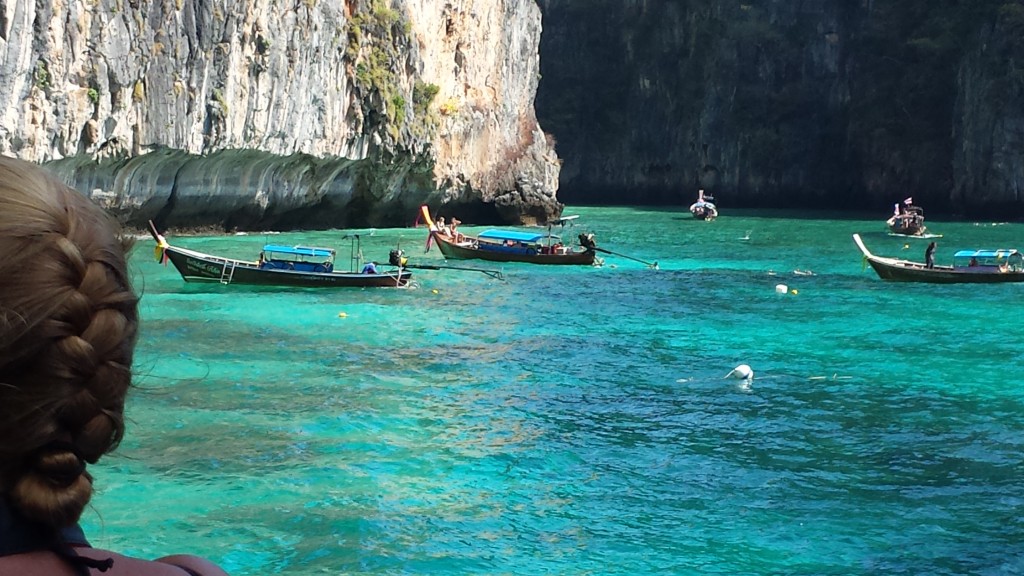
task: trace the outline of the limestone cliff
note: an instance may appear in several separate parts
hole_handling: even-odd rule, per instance
[[[1024,201],[1024,74],[1016,67],[1024,58],[1024,47],[1020,40],[1024,35],[1024,5],[1006,2],[991,25],[983,27],[978,42],[973,43],[958,69],[956,102],[952,138],[955,143],[952,166],[953,179],[952,200],[960,205],[980,205],[993,208],[1010,217],[1021,217]]]
[[[542,80],[536,106],[542,125],[558,140],[557,152],[564,161],[558,197],[565,202],[669,203],[688,206],[699,188],[711,189],[721,206],[818,207],[890,210],[893,203],[911,195],[932,213],[986,214],[998,219],[1024,215],[1022,145],[1024,77],[1016,70],[1024,24],[1024,2],[1015,0],[939,3],[922,0],[892,2],[833,0],[748,0],[726,4],[715,0],[540,0],[545,30],[541,45]]]
[[[776,205],[782,193],[831,194],[830,202],[839,201],[828,167],[842,162],[845,152],[841,115],[849,98],[849,72],[844,65],[849,34],[842,1],[721,3],[710,0],[623,3],[612,0],[541,0],[546,32],[541,44],[543,81],[536,106],[546,129],[554,134],[564,163],[559,197],[564,201],[614,201],[627,190],[636,202],[688,204],[695,200],[698,188],[710,189],[723,205]],[[581,124],[572,119],[589,112],[593,121]]]
[[[47,164],[72,184],[100,199],[135,226],[155,217],[162,226],[218,226],[247,229],[404,225],[413,222],[421,202],[459,214],[464,221],[541,221],[561,211],[555,195],[560,164],[534,115],[533,104],[539,77],[540,9],[532,2],[484,0],[17,0],[0,3],[0,152]]]

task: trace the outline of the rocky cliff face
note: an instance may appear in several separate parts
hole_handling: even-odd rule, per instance
[[[1017,64],[1024,59],[1024,45],[1019,41],[1024,35],[1024,7],[1013,2],[1002,5],[998,16],[991,25],[982,27],[978,42],[973,44],[960,65],[957,78],[957,96],[952,134],[954,145],[952,168],[953,179],[952,200],[958,205],[983,205],[1011,217],[1020,217],[1024,203],[1024,77]]]
[[[711,1],[631,2],[564,0],[542,0],[546,32],[542,40],[543,81],[537,104],[545,128],[555,135],[563,162],[561,194],[562,201],[596,200],[614,201],[630,190],[635,201],[687,204],[695,200],[698,187],[712,191],[724,205],[751,204],[775,205],[783,193],[836,194],[830,170],[844,158],[843,112],[849,100],[849,72],[844,63],[849,35],[842,1],[721,3]],[[593,123],[573,122],[575,115],[592,113]]]
[[[46,163],[73,185],[97,197],[135,226],[155,217],[164,226],[216,226],[247,228],[378,226],[410,224],[422,202],[459,214],[464,221],[542,221],[561,211],[555,195],[560,164],[536,119],[532,106],[539,76],[540,13],[535,3],[498,0],[101,0],[38,0],[0,3],[0,152]]]
[[[733,4],[702,0],[616,2],[611,0],[540,0],[545,29],[541,45],[543,79],[536,103],[542,125],[558,140],[557,151],[564,161],[558,197],[564,202],[691,203],[698,188],[709,189],[723,206],[868,208],[887,211],[893,203],[911,195],[932,211],[1000,215],[1012,207],[1019,216],[1024,199],[1019,198],[1023,79],[1014,71],[1024,11],[1017,0],[943,4],[918,0],[891,2],[828,0],[775,1],[750,0]]]

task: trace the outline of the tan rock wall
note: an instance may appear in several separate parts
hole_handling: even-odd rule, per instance
[[[337,212],[337,220],[360,222],[360,215],[346,214],[357,205],[365,222],[385,226],[422,202],[453,203],[507,220],[550,216],[559,210],[556,198],[558,163],[537,122],[532,106],[538,83],[540,12],[534,3],[491,0],[330,1],[326,0],[44,0],[3,3],[0,18],[0,152],[49,163],[70,182],[104,197],[131,220],[138,205],[170,204],[171,210],[157,210],[168,222],[195,215],[182,204],[193,192],[174,176],[186,164],[191,172],[217,173],[229,163],[230,175],[207,183],[210,208],[200,212],[212,221],[178,223],[278,226],[302,224],[280,215],[298,205]],[[286,166],[297,162],[315,165],[320,176],[288,180]],[[436,86],[437,93],[428,106],[415,106],[416,86]],[[271,179],[242,176],[276,170],[279,176]],[[145,157],[155,150],[164,152],[149,165]],[[217,196],[232,197],[218,210]],[[130,175],[117,176],[130,163]],[[240,220],[238,202],[247,206]],[[280,207],[272,199],[288,197]]]

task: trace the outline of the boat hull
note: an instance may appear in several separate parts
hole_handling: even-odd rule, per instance
[[[927,228],[923,226],[907,226],[889,225],[889,230],[894,234],[909,236],[923,236]]]
[[[715,219],[718,214],[714,211],[702,209],[695,209],[690,211],[695,219],[707,221],[711,221]]]
[[[887,220],[886,223],[890,231],[895,234],[910,236],[921,236],[926,232],[926,228],[923,215],[920,213],[920,209],[914,208],[914,212],[894,215]]]
[[[922,264],[904,261],[894,264],[880,261],[876,258],[868,258],[868,262],[882,280],[901,282],[911,282],[945,284],[974,283],[1005,283],[1024,282],[1024,272],[1010,272],[964,271],[945,266],[937,266],[929,269]]]
[[[592,265],[596,257],[596,252],[592,250],[576,251],[563,254],[527,254],[483,249],[460,245],[453,242],[447,237],[435,232],[431,232],[442,254],[449,259],[461,259],[465,260],[476,259],[495,262],[517,262],[548,265]]]
[[[868,251],[859,235],[854,235],[854,239],[867,262],[881,279],[887,281],[944,284],[971,284],[1024,282],[1024,271],[1005,271],[945,266],[936,266],[929,268],[923,263],[877,256]]]
[[[411,273],[405,270],[372,274],[366,274],[354,272],[303,272],[291,270],[261,269],[256,263],[217,257],[174,247],[169,245],[164,248],[165,255],[186,282],[216,283],[261,286],[348,288],[369,287],[393,287],[406,285],[411,277]]]

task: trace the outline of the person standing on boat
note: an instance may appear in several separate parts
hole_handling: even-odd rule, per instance
[[[936,247],[936,242],[931,241],[926,249],[925,254],[926,268],[934,268],[934,254]]]

